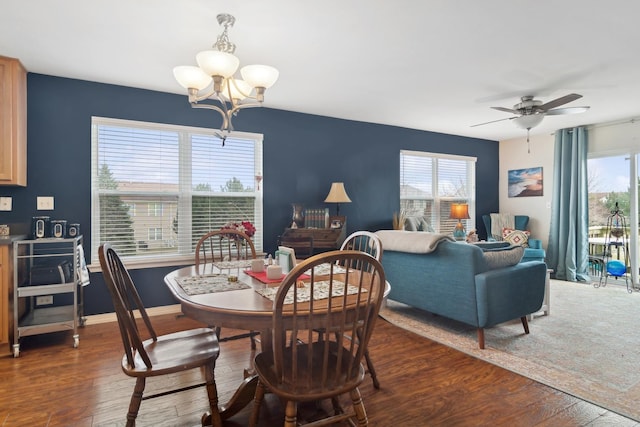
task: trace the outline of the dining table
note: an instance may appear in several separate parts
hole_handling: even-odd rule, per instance
[[[168,273],[163,280],[180,304],[182,313],[188,317],[206,324],[227,328],[259,332],[261,351],[271,351],[272,341],[273,303],[272,298],[285,275],[278,279],[267,279],[266,272],[256,273],[251,271],[251,260],[234,260],[183,267]],[[249,369],[236,391],[227,403],[220,405],[219,410],[222,420],[226,419],[234,415],[252,402],[258,380],[257,376]],[[385,285],[385,299],[391,289],[388,281]]]
[[[188,317],[208,325],[251,331],[260,332],[261,351],[270,351],[273,302],[256,291],[279,285],[279,280],[261,280],[249,274],[250,260],[238,260],[204,264],[182,267],[167,274],[163,280],[180,304],[182,313]],[[252,401],[257,383],[257,376],[249,373],[239,385],[238,389],[227,403],[220,405],[220,415],[223,420],[235,415]]]

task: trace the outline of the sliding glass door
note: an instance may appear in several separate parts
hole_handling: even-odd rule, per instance
[[[615,280],[622,279],[622,285],[627,277],[638,288],[638,267],[639,263],[638,246],[638,183],[640,179],[638,172],[638,155],[621,155],[589,158],[588,164],[589,196],[589,240],[591,273],[595,280],[600,274],[607,274],[606,260],[616,260],[621,262],[627,267],[624,275],[612,276]],[[605,263],[600,262],[604,259]]]

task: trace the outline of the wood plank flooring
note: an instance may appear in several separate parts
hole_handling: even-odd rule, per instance
[[[379,319],[369,348],[381,383],[380,391],[373,388],[370,378],[366,378],[361,388],[371,426],[640,426],[640,424],[584,401],[408,332]],[[123,426],[134,381],[123,374],[120,367],[122,352],[117,323],[94,324],[90,323],[80,330],[80,346],[74,350],[71,333],[62,332],[22,338],[20,358],[0,357],[0,426]],[[142,402],[137,426],[197,426],[207,406],[205,389],[198,389]],[[221,402],[226,402],[242,379],[243,370],[250,365],[251,357],[248,339],[222,343],[216,370],[216,379]],[[163,314],[152,319],[158,332],[162,334],[201,325],[184,317],[176,318],[175,314]],[[271,394],[261,416],[261,427],[282,424],[282,412],[278,401]],[[202,381],[200,371],[167,379],[150,379],[146,391],[159,390],[166,382],[189,384]],[[225,426],[246,426],[249,411],[245,410],[225,422]],[[235,332],[223,329],[223,336]]]

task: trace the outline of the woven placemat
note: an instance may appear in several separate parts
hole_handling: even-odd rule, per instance
[[[178,283],[189,296],[202,294],[222,292],[236,290],[248,289],[250,286],[239,281],[233,282],[229,281],[229,275],[225,274],[209,274],[203,275],[175,279]]]
[[[315,283],[313,295],[313,299],[317,300],[329,298],[329,281],[320,281]],[[308,302],[311,298],[311,294],[309,285],[305,283],[305,287],[297,287],[297,302]],[[260,295],[273,301],[279,288],[277,287],[268,287],[256,290]],[[345,295],[345,287],[343,282],[334,281],[331,296],[333,297]],[[283,304],[292,304],[294,301],[294,288],[292,287],[288,291]],[[358,293],[358,287],[349,285],[346,290],[347,295],[350,295]]]

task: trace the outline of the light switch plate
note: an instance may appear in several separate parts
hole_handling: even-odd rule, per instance
[[[37,199],[37,210],[54,210],[54,197],[49,197],[38,196]]]
[[[11,211],[12,209],[12,197],[0,197],[0,211]]]

